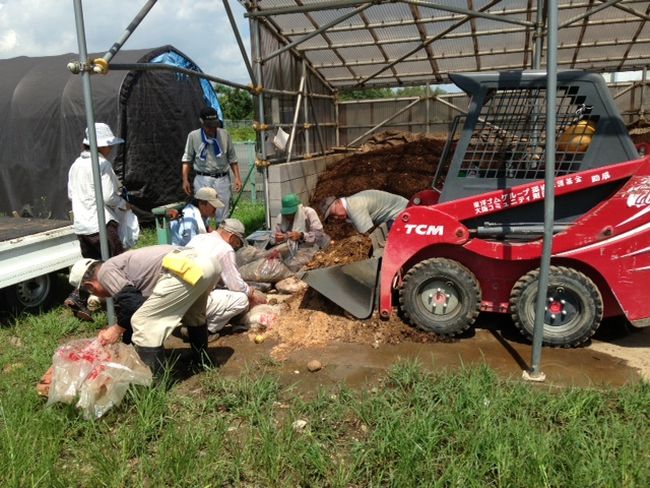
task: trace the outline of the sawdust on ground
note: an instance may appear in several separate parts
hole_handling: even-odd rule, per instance
[[[288,354],[297,349],[323,345],[333,342],[342,342],[364,344],[377,347],[381,344],[396,344],[403,341],[418,342],[437,342],[443,339],[433,334],[422,332],[404,323],[396,313],[387,321],[380,320],[376,312],[370,319],[360,320],[353,318],[336,305],[310,288],[291,297],[280,305],[279,313],[272,325],[265,333],[265,337],[275,340],[279,343],[271,352],[272,357],[279,360],[285,359]],[[311,269],[347,264],[368,258],[371,246],[370,238],[358,234],[332,242],[329,248],[316,254],[307,267]]]
[[[368,320],[358,320],[347,316],[344,311],[334,304],[325,300],[311,288],[294,296],[283,304],[283,310],[266,333],[266,337],[279,341],[271,352],[271,356],[278,360],[284,360],[289,353],[298,349],[324,345],[333,342],[343,342],[370,345],[377,347],[381,344],[395,344],[405,341],[422,343],[442,341],[437,335],[422,332],[406,324],[394,313],[388,321],[381,320],[376,313]]]

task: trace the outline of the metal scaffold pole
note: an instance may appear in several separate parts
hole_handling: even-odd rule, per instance
[[[548,35],[546,64],[547,68],[546,107],[547,116],[546,121],[546,142],[545,149],[546,157],[544,195],[544,234],[542,254],[540,266],[538,293],[536,302],[532,349],[531,368],[523,373],[523,378],[534,381],[545,381],[545,375],[541,370],[541,357],[547,301],[547,295],[553,238],[553,229],[555,210],[555,193],[554,189],[555,177],[555,154],[556,138],[555,134],[556,120],[557,72],[557,32],[558,20],[557,1],[551,0],[548,3]]]
[[[261,159],[265,165],[263,172],[265,199],[265,222],[267,230],[271,228],[270,202],[269,179],[269,175],[268,166],[266,166],[267,157],[266,150],[266,138],[264,104],[264,93],[261,89],[257,95],[258,101],[258,113],[261,130],[259,130]],[[261,47],[261,29],[259,21],[256,17],[251,20],[251,30],[253,37],[254,64],[256,69],[256,75],[258,86],[263,87]],[[257,10],[257,1],[253,7]]]
[[[90,78],[92,66],[89,65],[86,43],[82,4],[80,0],[74,0],[74,8],[76,29],[79,54],[79,64],[82,68],[81,73],[85,109],[92,166],[92,171],[96,202],[99,231],[101,257],[104,262],[109,258],[109,250],[106,227],[105,214],[99,209],[104,209],[104,203],[103,196],[95,127],[95,120],[92,96],[92,90]],[[110,325],[116,322],[113,302],[110,298],[106,300],[108,321]]]

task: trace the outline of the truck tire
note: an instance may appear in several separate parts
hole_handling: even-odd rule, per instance
[[[414,325],[422,330],[444,336],[454,336],[462,333],[472,325],[478,316],[481,299],[481,291],[478,281],[472,272],[464,266],[457,262],[446,258],[432,258],[421,262],[411,268],[405,276],[403,285],[399,294],[400,306],[407,319]]]
[[[45,274],[8,287],[3,290],[3,299],[6,309],[12,313],[31,312],[36,312],[50,304],[52,285],[52,278],[51,274]]]
[[[555,347],[575,347],[584,343],[595,333],[601,322],[603,315],[603,300],[600,292],[592,280],[582,273],[571,268],[560,266],[551,266],[549,272],[547,303],[544,322],[543,345]],[[510,297],[510,308],[513,321],[522,334],[531,341],[533,336],[536,300],[539,286],[539,268],[521,277],[513,287]]]

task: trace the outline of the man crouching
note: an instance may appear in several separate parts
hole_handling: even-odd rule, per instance
[[[174,329],[182,324],[188,328],[189,339],[195,361],[202,362],[207,356],[206,304],[208,295],[215,286],[221,271],[217,262],[193,249],[179,249],[165,244],[132,250],[109,259],[105,262],[87,259],[80,260],[73,266],[70,275],[70,283],[100,297],[116,297],[116,308],[120,307],[119,300],[124,289],[140,294],[146,299],[130,318],[132,329],[132,341],[142,361],[151,369],[154,376],[159,378],[163,373],[165,361],[164,342]],[[106,344],[117,343],[128,328],[118,323],[99,331],[99,339]]]

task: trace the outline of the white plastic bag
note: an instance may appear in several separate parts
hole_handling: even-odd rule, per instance
[[[150,385],[152,380],[151,370],[141,361],[134,347],[121,343],[105,346],[95,339],[81,339],[72,341],[60,347],[53,356],[52,375],[47,406],[56,402],[71,403],[78,397],[76,406],[82,410],[85,418],[99,418],[113,406],[121,402],[130,384]]]
[[[289,138],[289,134],[284,131],[281,127],[278,127],[276,134],[272,142],[275,147],[281,151],[284,151]]]
[[[125,250],[132,248],[136,244],[139,237],[140,230],[138,218],[132,210],[128,209],[126,210],[118,209],[117,214],[119,219],[118,226],[118,234],[123,246]]]
[[[245,313],[239,316],[237,322],[240,324],[248,326],[250,330],[254,331],[264,329],[271,328],[278,317],[279,309],[275,306],[264,304],[260,304],[251,308]]]

